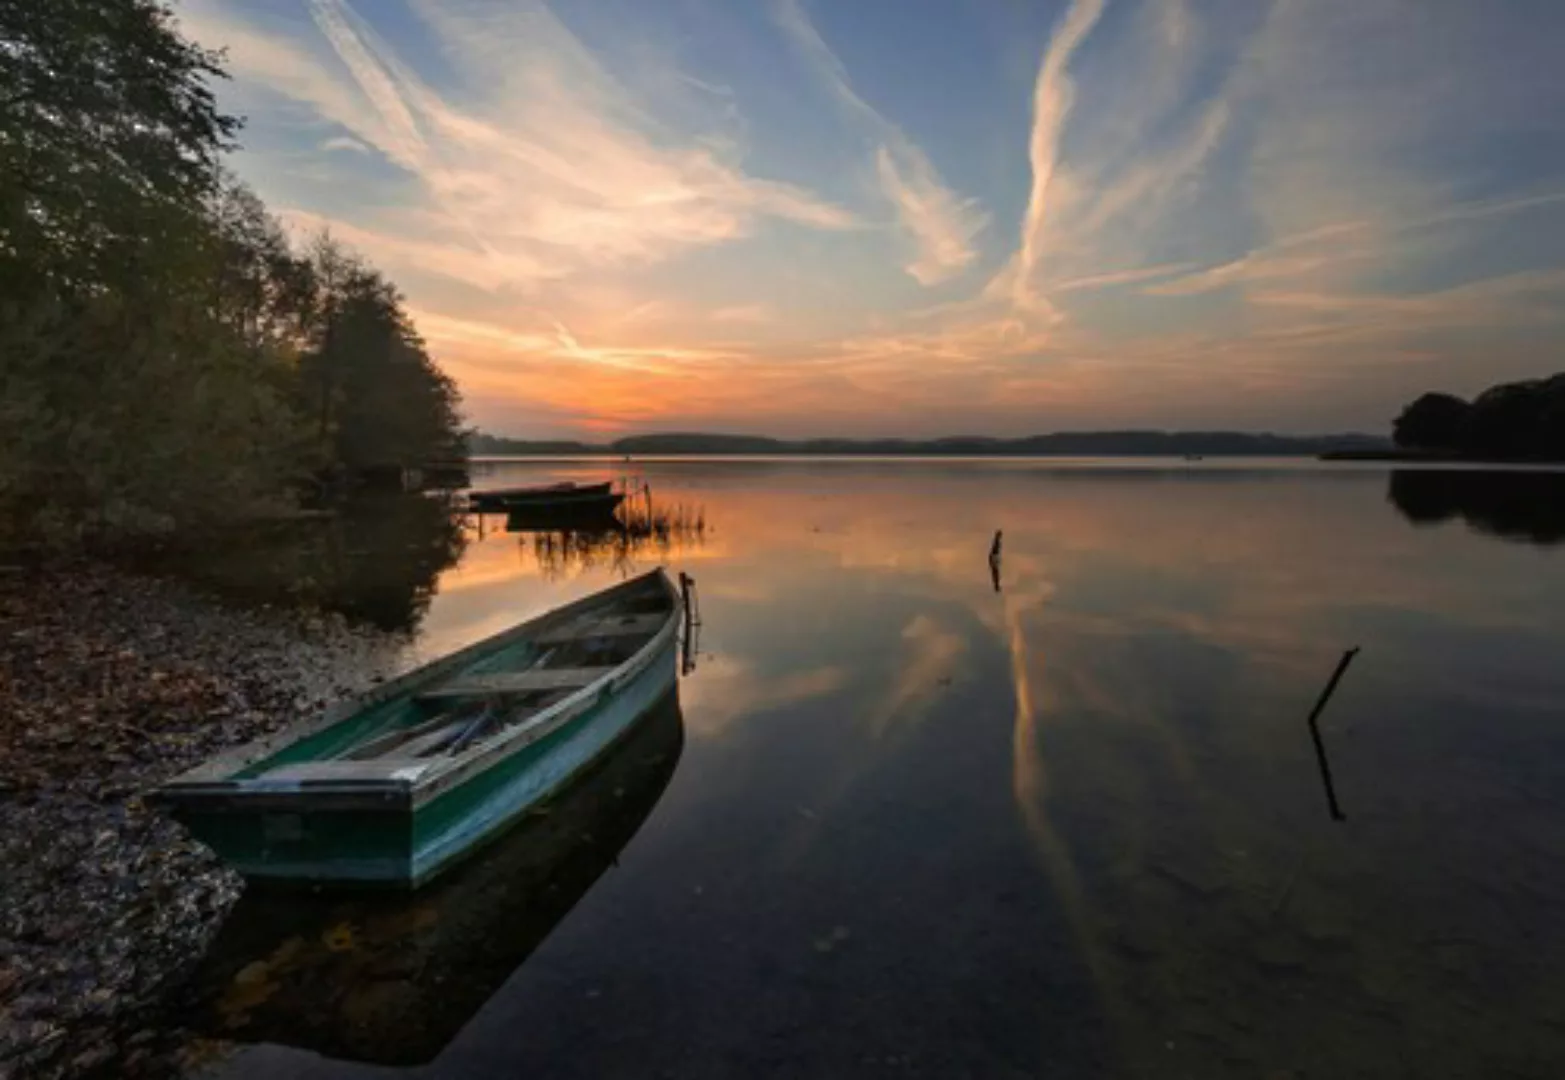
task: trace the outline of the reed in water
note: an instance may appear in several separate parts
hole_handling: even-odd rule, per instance
[[[661,561],[704,544],[707,527],[704,508],[697,504],[676,503],[660,506],[646,499],[628,499],[613,523],[596,529],[519,530],[521,544],[530,551],[544,578],[554,580],[607,567],[618,576],[626,577],[638,571],[637,559],[654,557]]]

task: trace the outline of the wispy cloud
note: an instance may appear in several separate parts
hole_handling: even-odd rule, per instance
[[[1135,284],[1181,274],[1193,269],[1195,264],[1181,262],[1110,271],[1050,282],[1052,291],[1058,293],[1087,290]],[[1155,288],[1148,292],[1157,292]]]
[[[859,122],[866,126],[875,142],[875,168],[881,191],[894,207],[899,223],[914,242],[915,256],[903,269],[922,285],[933,285],[959,274],[977,258],[974,240],[990,221],[976,199],[962,197],[948,187],[924,152],[899,128],[857,94],[840,60],[825,42],[797,0],[782,0],[778,7],[778,21],[809,60],[839,102]]]
[[[487,291],[495,291],[518,282],[533,282],[566,276],[573,267],[564,257],[544,249],[504,249],[491,245],[482,245],[464,228],[455,228],[446,214],[409,212],[398,221],[360,225],[343,218],[285,206],[278,212],[285,225],[301,236],[327,231],[340,241],[394,268],[415,269],[422,273],[435,274]]]
[[[1034,84],[1031,130],[1027,146],[1032,176],[1012,286],[1014,298],[1021,307],[1036,307],[1038,299],[1033,289],[1033,278],[1045,247],[1051,186],[1058,161],[1061,135],[1074,99],[1075,89],[1068,72],[1069,61],[1103,14],[1104,0],[1073,0],[1047,47]]]
[[[341,150],[362,153],[372,153],[371,148],[360,140],[347,135],[339,135],[323,140],[319,145],[320,150],[329,152]]]
[[[1412,234],[1565,204],[1565,192],[1558,191],[1453,204],[1439,210],[1406,219],[1389,218],[1375,224],[1365,221],[1335,223],[1286,237],[1237,258],[1145,289],[1148,294],[1164,296],[1194,296],[1230,286],[1294,278],[1325,268],[1392,258],[1394,241]]]
[[[1130,15],[1092,37],[1106,7],[1079,2],[1067,11],[1045,51],[1035,86],[1031,155],[1033,183],[1017,257],[990,293],[1011,295],[1019,305],[1062,323],[1069,309],[1060,294],[1165,277],[1172,261],[1146,257],[1155,252],[1187,252],[1191,244],[1171,241],[1192,209],[1204,196],[1208,174],[1239,125],[1238,88],[1243,65],[1217,47],[1212,18],[1199,18],[1183,0],[1118,7]],[[1107,83],[1098,77],[1079,99],[1071,67],[1072,56],[1091,43],[1095,65],[1136,72],[1136,78]]]
[[[1253,292],[1252,299],[1257,304],[1299,309],[1322,314],[1353,317],[1369,315],[1383,323],[1394,320],[1409,320],[1411,328],[1459,325],[1477,327],[1499,319],[1516,319],[1530,312],[1557,320],[1565,320],[1565,310],[1556,303],[1565,287],[1565,269],[1548,269],[1503,275],[1445,289],[1416,293],[1390,294],[1365,292],[1336,294],[1302,291],[1270,290]]]
[[[802,0],[775,0],[772,16],[634,4],[608,18],[592,4],[556,12],[540,0],[276,0],[182,0],[181,18],[203,43],[228,46],[234,81],[219,88],[227,106],[252,117],[241,167],[295,230],[327,228],[389,270],[417,306],[419,326],[460,381],[478,423],[563,434],[586,427],[706,426],[787,432],[1019,431],[1103,425],[1378,426],[1405,397],[1432,384],[1462,389],[1556,365],[1565,318],[1565,159],[1556,150],[1565,94],[1546,31],[1565,31],[1565,10],[1529,25],[1492,5],[1423,18],[1418,0],[1063,0],[977,16],[957,0],[930,0],[914,17],[855,11],[816,28]],[[1035,53],[981,60],[954,53],[998,24]],[[909,90],[912,67],[943,80],[938,94]],[[907,38],[876,54],[852,34]],[[933,306],[909,281],[940,288]],[[823,103],[844,123],[820,124]]]
[[[768,306],[759,303],[726,306],[713,310],[709,316],[712,321],[726,323],[748,323],[753,324],[767,322],[772,316]]]
[[[488,264],[455,276],[492,289],[601,267],[661,261],[685,250],[749,236],[761,218],[779,219],[814,229],[839,230],[856,226],[853,214],[792,184],[749,175],[740,165],[694,138],[682,144],[647,134],[634,101],[542,5],[522,4],[509,12],[464,2],[418,5],[437,43],[467,75],[470,93],[458,97],[431,89],[344,0],[311,0],[310,14],[339,64],[334,70],[311,50],[236,21],[198,15],[194,28],[227,42],[235,71],[318,111],[320,118],[343,128],[337,137],[369,146],[421,183],[427,201],[422,210],[474,250],[439,261],[446,272],[452,259],[465,258]],[[397,257],[417,246],[382,223],[359,235],[372,255]]]
[[[962,200],[942,185],[924,155],[909,143],[900,145],[895,141],[878,147],[875,162],[883,190],[895,207],[901,224],[915,240],[917,256],[904,269],[922,285],[934,285],[962,271],[977,258],[973,240],[988,223],[988,216],[977,209],[974,200]]]
[[[1252,252],[1238,259],[1147,288],[1147,294],[1163,296],[1194,296],[1235,285],[1295,276],[1343,261],[1346,256],[1340,253],[1307,255],[1286,255],[1263,252]]]
[[[1551,191],[1520,196],[1476,201],[1454,205],[1406,223],[1400,228],[1419,229],[1464,222],[1471,222],[1565,204],[1565,191]]]
[[[1186,138],[1161,153],[1149,154],[1112,183],[1102,186],[1078,221],[1072,222],[1072,231],[1087,238],[1128,212],[1148,209],[1198,169],[1218,145],[1229,125],[1232,110],[1226,99],[1219,97],[1208,103]]]

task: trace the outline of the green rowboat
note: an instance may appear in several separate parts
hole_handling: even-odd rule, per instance
[[[152,798],[250,880],[417,887],[505,830],[530,808],[551,795],[618,741],[673,685],[681,598],[663,570],[656,570],[512,628],[400,677],[291,730],[225,754],[159,787]]]
[[[181,1020],[194,1031],[219,1040],[291,1046],[342,1061],[406,1067],[434,1061],[602,876],[607,875],[649,816],[675,771],[685,739],[676,691],[668,693],[584,774],[482,852],[418,892],[246,889],[197,967]]]

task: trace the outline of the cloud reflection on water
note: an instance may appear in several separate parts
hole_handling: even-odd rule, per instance
[[[1041,877],[1028,917],[1064,920],[1072,961],[1084,967],[1129,1066],[1248,1076],[1298,1065],[1280,1050],[1350,1013],[1360,1033],[1318,1049],[1322,1065],[1340,1066],[1389,1043],[1388,1023],[1422,1039],[1458,1039],[1477,1059],[1478,1032],[1433,956],[1451,934],[1488,942],[1497,935],[1496,903],[1541,928],[1550,904],[1516,899],[1520,888],[1562,891],[1527,820],[1565,825],[1545,796],[1558,770],[1521,748],[1548,737],[1550,711],[1565,694],[1565,674],[1553,660],[1565,635],[1565,597],[1539,551],[1460,530],[1413,530],[1386,503],[1384,473],[1264,471],[851,463],[838,465],[647,465],[658,490],[703,505],[719,542],[669,558],[697,576],[705,620],[702,664],[682,688],[691,749],[683,768],[702,792],[739,792],[766,768],[773,838],[745,872],[858,875],[832,863],[851,837],[876,836],[879,874],[895,883],[923,844],[937,844],[954,878],[970,875],[975,906],[994,888],[973,838],[1014,827]],[[545,606],[609,582],[601,567],[551,583],[504,538],[471,543],[462,572],[496,574],[480,588],[440,588],[426,621],[430,634],[459,639],[502,611]],[[1353,794],[1353,822],[1326,835],[1305,715],[1336,655],[1349,643],[1365,649],[1327,715],[1338,787]],[[1553,990],[1527,957],[1499,947],[1516,1007],[1491,1023],[1515,1046]],[[928,811],[953,832],[880,833],[891,807],[904,816]],[[1003,593],[995,595],[985,561],[994,529],[1004,528]],[[994,789],[1004,793],[1008,820],[980,815]],[[1242,1063],[1207,1069],[1215,1042]],[[975,746],[969,766],[952,749]]]

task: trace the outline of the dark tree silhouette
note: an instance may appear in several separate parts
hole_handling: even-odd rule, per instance
[[[1450,394],[1432,392],[1425,393],[1405,408],[1394,423],[1393,437],[1398,446],[1420,449],[1452,450],[1461,446],[1471,407],[1469,403]]]
[[[393,287],[367,266],[325,241],[301,258],[260,201],[221,169],[239,122],[217,110],[209,83],[222,76],[221,57],[183,38],[167,5],[152,0],[0,0],[0,431],[0,543],[65,545],[136,538],[287,511],[307,477],[463,455],[455,386],[432,363]]]
[[[465,457],[454,384],[434,363],[404,309],[402,299],[392,283],[324,235],[315,241],[310,255],[315,294],[308,306],[316,318],[300,363],[302,406],[313,414],[318,455],[325,466],[355,473],[387,465],[408,466]]]
[[[1426,393],[1408,406],[1396,420],[1394,434],[1397,444],[1407,448],[1476,459],[1538,461],[1565,461],[1565,373],[1550,378],[1496,385],[1484,391],[1471,403],[1445,393]]]

